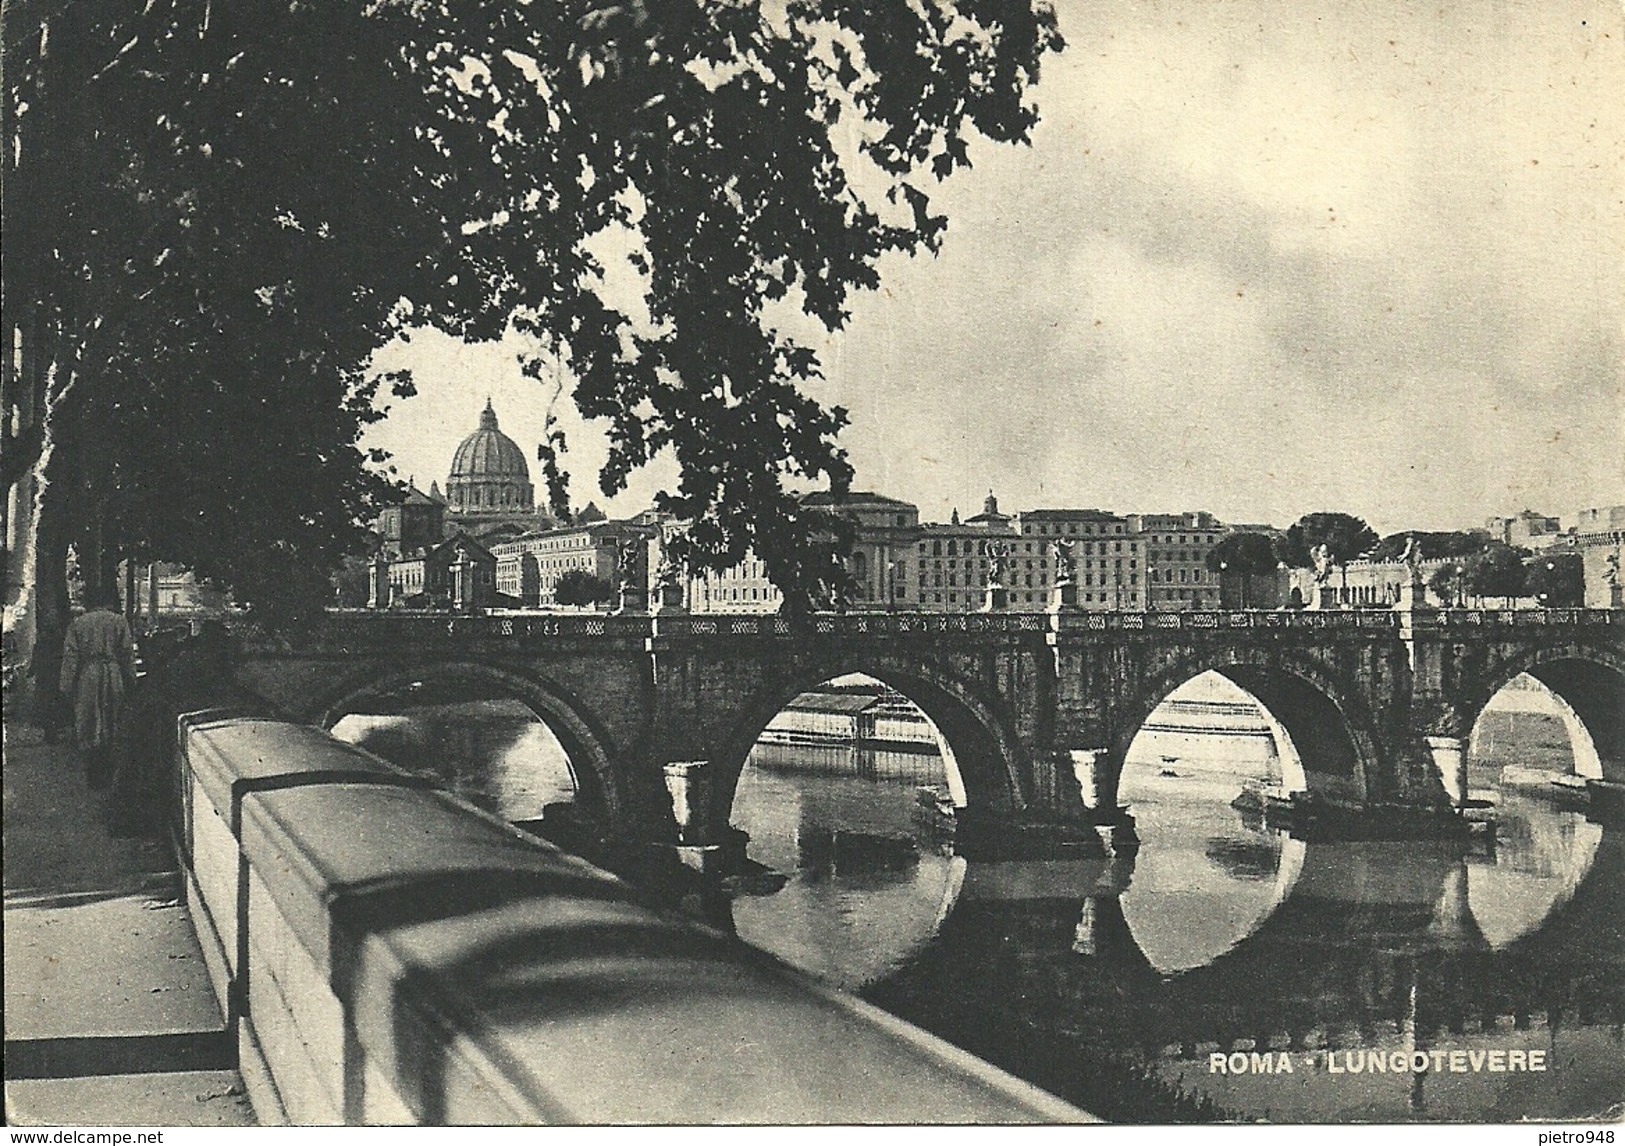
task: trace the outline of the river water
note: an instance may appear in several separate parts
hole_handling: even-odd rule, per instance
[[[1625,832],[1511,791],[1499,793],[1500,819],[1493,843],[1304,843],[1230,807],[1247,780],[1275,779],[1251,749],[1226,754],[1224,739],[1164,733],[1126,769],[1122,791],[1143,840],[1138,852],[1117,858],[975,862],[955,854],[917,814],[916,785],[942,780],[939,757],[760,745],[741,779],[732,819],[750,835],[749,857],[788,878],[754,882],[731,902],[738,935],[1111,1120],[1145,1122],[1197,1120],[1354,1121],[1576,1119],[1618,1109],[1625,1092]],[[522,821],[572,791],[568,762],[544,726],[509,702],[474,703],[349,718],[338,732],[443,779],[492,811]],[[1411,1071],[1419,1052],[1429,1069]]]

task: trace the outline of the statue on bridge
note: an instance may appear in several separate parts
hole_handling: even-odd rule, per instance
[[[646,545],[642,537],[632,537],[619,542],[616,548],[616,582],[617,604],[615,612],[619,614],[640,611],[644,606],[645,586],[639,583],[639,551]]]
[[[1415,583],[1421,581],[1421,573],[1420,568],[1423,558],[1422,548],[1415,536],[1407,535],[1406,543],[1400,559],[1402,563],[1406,568],[1411,582]]]
[[[1007,566],[1008,546],[1003,543],[995,541],[984,542],[984,552],[989,561],[989,567],[987,583],[989,587],[1003,587]]]
[[[1323,542],[1315,546],[1310,552],[1314,570],[1314,578],[1317,584],[1323,584],[1330,578],[1334,561],[1328,546]]]
[[[1051,552],[1056,564],[1056,585],[1069,584],[1073,581],[1073,562],[1074,542],[1058,537],[1051,542]]]
[[[988,561],[988,570],[984,593],[983,612],[1000,612],[1008,606],[1009,594],[1005,586],[1009,548],[1005,543],[990,540],[983,543],[983,552]]]

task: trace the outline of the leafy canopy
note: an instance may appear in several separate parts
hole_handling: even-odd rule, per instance
[[[1536,554],[1525,562],[1526,574],[1525,591],[1545,607],[1552,608],[1578,607],[1584,605],[1585,591],[1584,562],[1581,553],[1560,553]]]
[[[199,0],[109,0],[109,4],[42,6],[53,19],[50,51],[7,24],[8,118],[33,115],[19,217],[6,230],[35,236],[24,291],[55,308],[60,375],[94,391],[98,477],[117,494],[130,537],[263,593],[355,541],[355,521],[379,495],[355,445],[374,397],[364,371],[372,350],[414,326],[431,325],[468,339],[492,339],[515,325],[548,348],[526,367],[539,377],[550,359],[569,368],[578,411],[606,424],[611,450],[599,484],[609,494],[659,451],[674,453],[682,477],[657,507],[693,524],[674,547],[691,566],[726,567],[754,548],[793,608],[812,601],[830,568],[828,512],[799,504],[805,486],[847,487],[852,471],[835,439],[847,416],[808,393],[822,375],[815,350],[785,331],[806,319],[831,332],[846,323],[850,291],[876,288],[881,255],[937,248],[946,220],[930,211],[929,183],[969,164],[968,137],[1022,141],[1037,118],[1029,97],[1043,55],[1062,46],[1047,5],[963,0],[874,5],[834,0],[645,0],[476,5],[448,0],[383,0],[368,6],[277,0],[246,7]],[[555,510],[565,509],[564,437],[553,426],[541,455]],[[19,175],[6,185],[10,215]]]
[[[1205,562],[1209,572],[1233,571],[1242,575],[1256,575],[1274,571],[1277,566],[1276,541],[1271,535],[1257,532],[1239,532],[1226,535],[1206,554]]]
[[[1414,538],[1426,560],[1468,556],[1481,552],[1490,539],[1487,532],[1480,530],[1462,531],[1404,531],[1384,536],[1373,554],[1373,560],[1384,561],[1398,560],[1404,553],[1409,539]]]
[[[456,196],[474,225],[461,234],[462,290],[415,311],[416,318],[468,336],[490,337],[509,321],[542,340],[575,376],[573,400],[582,415],[605,422],[611,448],[599,487],[614,495],[635,468],[668,449],[681,466],[678,487],[660,496],[656,507],[692,525],[673,542],[674,555],[694,566],[723,568],[756,550],[793,609],[819,597],[833,563],[819,549],[840,532],[826,510],[801,505],[797,493],[810,484],[846,489],[852,470],[835,440],[847,413],[822,406],[808,390],[822,375],[816,352],[788,332],[803,314],[830,332],[847,322],[850,291],[875,288],[882,254],[937,249],[947,221],[930,211],[927,184],[969,164],[967,138],[972,130],[997,141],[1023,140],[1037,117],[1027,97],[1044,53],[1061,47],[1052,12],[1043,4],[954,0],[876,5],[828,0],[696,4],[692,0],[578,1],[527,5],[416,4],[427,48],[414,64],[458,128],[443,144],[457,162]],[[541,454],[555,512],[565,511],[564,436],[554,428]]]
[[[1496,596],[1507,598],[1522,595],[1526,582],[1523,552],[1500,542],[1492,542],[1483,551],[1466,562],[1465,580],[1468,591],[1479,597]]]
[[[48,377],[40,426],[47,480],[75,493],[60,507],[70,533],[104,551],[182,561],[275,613],[327,597],[326,572],[361,539],[357,525],[387,492],[356,445],[382,381],[407,394],[408,380],[369,378],[365,368],[373,349],[403,328],[402,297],[429,292],[447,276],[446,157],[423,138],[426,98],[403,64],[401,26],[344,5],[215,5],[187,0],[43,6],[46,18],[25,30],[6,23],[6,128],[15,165],[6,182],[7,234],[22,237],[6,267],[7,306],[32,306],[26,351]]]
[[[1378,537],[1362,518],[1339,512],[1317,512],[1305,515],[1289,528],[1281,544],[1281,559],[1295,567],[1308,567],[1312,562],[1312,552],[1321,545],[1325,545],[1334,565],[1344,565],[1372,550],[1378,543]]]
[[[554,585],[553,598],[557,604],[571,606],[588,606],[607,603],[614,599],[615,588],[607,581],[584,570],[572,569],[563,573]]]

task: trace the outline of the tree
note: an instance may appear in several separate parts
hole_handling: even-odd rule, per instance
[[[120,557],[175,560],[223,581],[276,622],[327,601],[330,572],[362,536],[358,524],[387,492],[355,444],[381,382],[364,371],[372,350],[405,326],[401,298],[426,293],[444,270],[446,218],[431,193],[449,172],[437,146],[417,134],[434,120],[404,95],[399,28],[347,6],[263,5],[250,14],[194,1],[116,2],[95,5],[15,4],[4,21],[7,257],[4,284],[7,344],[21,344],[23,369],[7,373],[6,404],[30,429],[22,449],[7,449],[7,486],[31,468],[37,491],[27,556],[44,681],[65,620],[65,552],[74,545],[90,582],[105,584]],[[407,379],[389,379],[398,394],[410,391]]]
[[[1437,567],[1429,578],[1428,587],[1435,595],[1444,607],[1452,607],[1461,602],[1465,589],[1465,564],[1451,562]]]
[[[1571,608],[1583,606],[1585,597],[1584,565],[1583,558],[1579,553],[1536,554],[1525,562],[1526,590],[1543,608]]]
[[[501,6],[386,0],[374,5],[256,5],[252,12],[207,0],[111,0],[98,6],[15,1],[4,26],[8,328],[27,329],[25,436],[6,443],[9,484],[30,462],[40,478],[32,545],[42,599],[56,592],[69,539],[86,541],[100,571],[121,548],[192,564],[232,583],[239,597],[294,614],[359,536],[358,524],[384,493],[355,444],[378,384],[365,370],[372,351],[418,324],[493,339],[514,325],[545,348],[525,368],[539,377],[550,360],[569,367],[574,402],[608,427],[607,494],[659,451],[671,450],[682,473],[657,507],[693,524],[672,547],[691,566],[721,569],[753,549],[791,604],[805,606],[833,570],[830,512],[800,504],[798,485],[846,488],[851,469],[835,441],[846,415],[808,392],[820,378],[818,358],[787,332],[797,313],[837,330],[851,291],[877,285],[876,263],[887,252],[937,248],[946,220],[931,213],[926,185],[967,164],[970,133],[1022,141],[1037,117],[1027,96],[1044,54],[1062,45],[1043,4],[882,6],[796,0],[702,9],[682,0]],[[568,498],[561,434],[550,433],[542,461],[555,510]]]
[[[1510,604],[1510,598],[1523,594],[1525,586],[1524,553],[1501,542],[1491,542],[1483,552],[1467,561],[1465,577],[1467,590],[1477,597],[1501,596],[1504,604]]]
[[[1279,550],[1280,559],[1294,567],[1308,567],[1312,562],[1312,554],[1320,545],[1325,545],[1333,564],[1341,566],[1375,548],[1379,540],[1374,531],[1361,518],[1338,512],[1317,512],[1305,515],[1287,530]]]
[[[1252,576],[1275,572],[1278,563],[1275,538],[1268,534],[1253,532],[1242,532],[1227,534],[1209,551],[1205,559],[1208,570],[1222,575],[1232,571],[1241,577],[1242,608],[1248,607],[1249,583]]]
[[[583,570],[571,569],[562,574],[554,586],[553,597],[556,604],[574,606],[588,606],[607,603],[614,599],[615,589],[609,582]]]
[[[829,332],[844,326],[851,291],[876,288],[881,254],[938,248],[946,222],[930,211],[927,184],[969,164],[968,133],[1005,141],[1024,140],[1037,115],[1026,98],[1044,53],[1061,47],[1052,12],[1044,4],[959,2],[870,6],[831,0],[699,7],[688,0],[629,3],[576,0],[568,3],[440,8],[426,14],[438,55],[464,63],[465,83],[438,72],[435,91],[479,138],[460,140],[469,215],[484,224],[465,238],[470,264],[486,270],[487,296],[461,300],[467,310],[516,323],[549,347],[528,366],[540,375],[548,357],[569,364],[580,413],[605,421],[611,450],[598,484],[606,495],[621,490],[630,471],[668,449],[681,467],[676,490],[659,496],[656,508],[690,524],[671,551],[691,568],[725,569],[754,551],[795,610],[826,592],[832,513],[799,500],[797,485],[849,486],[851,469],[835,440],[846,411],[823,408],[809,392],[822,376],[816,352],[791,334],[798,313]],[[562,436],[554,433],[541,453],[555,513],[567,509]],[[424,316],[438,322],[459,317],[450,310]],[[610,245],[629,253],[616,259],[598,252]]]
[[[1378,561],[1395,561],[1402,556],[1410,539],[1414,537],[1426,560],[1469,556],[1481,552],[1490,539],[1489,534],[1481,530],[1463,531],[1403,531],[1384,536],[1372,554],[1372,559]]]

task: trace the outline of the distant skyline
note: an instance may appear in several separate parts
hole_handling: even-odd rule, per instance
[[[929,521],[976,512],[990,486],[1006,509],[1077,505],[1126,512],[1210,511],[1223,520],[1287,525],[1308,511],[1339,510],[1365,517],[1377,530],[1466,528],[1527,508],[1567,519],[1586,506],[1625,503],[1625,17],[1618,3],[1508,2],[1484,9],[1393,4],[1304,5],[1296,2],[1097,4],[1058,3],[1067,51],[1046,59],[1032,148],[973,145],[974,164],[937,191],[950,226],[940,255],[882,261],[880,291],[853,297],[849,328],[820,344],[827,381],[815,393],[853,416],[843,439],[858,473],[854,485],[913,501]],[[534,458],[551,389],[519,375],[516,343],[470,346],[426,332],[379,353],[379,367],[412,366],[420,390],[367,437],[392,452],[400,475],[444,483],[451,453],[491,396],[505,430]],[[612,502],[597,490],[598,435],[561,402],[576,507],[594,500],[614,515],[637,512],[674,476],[669,459],[645,470]]]

